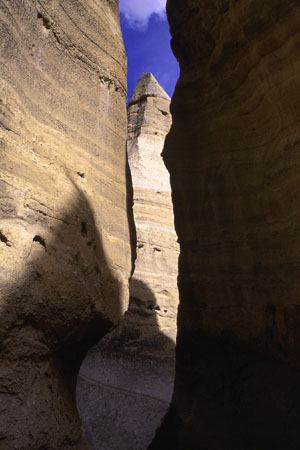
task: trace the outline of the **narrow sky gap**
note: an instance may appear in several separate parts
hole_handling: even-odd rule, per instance
[[[143,72],[151,72],[171,98],[175,85],[179,76],[179,69],[178,64],[172,53],[170,46],[170,33],[165,11],[165,0],[120,0],[120,12],[121,26],[128,59],[128,101],[136,85],[138,80]]]

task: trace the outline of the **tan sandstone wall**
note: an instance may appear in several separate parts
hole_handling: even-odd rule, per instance
[[[127,150],[133,188],[133,206],[134,218],[137,236],[137,254],[133,276],[130,283],[130,295],[138,304],[146,308],[152,309],[156,308],[158,328],[175,342],[177,329],[176,324],[178,301],[178,293],[177,284],[179,248],[174,227],[174,219],[169,174],[163,162],[161,155],[166,135],[171,127],[172,119],[169,111],[170,103],[170,98],[151,73],[144,73],[139,80],[128,104],[128,135]]]
[[[0,4],[0,143],[1,152],[0,173],[0,335],[1,364],[0,375],[0,448],[21,450],[81,448],[80,425],[74,401],[74,389],[79,365],[88,348],[119,320],[129,302],[128,281],[131,270],[131,254],[126,185],[126,59],[119,24],[118,2],[99,0],[26,0],[3,0]]]
[[[179,268],[180,301],[178,327],[177,367],[173,406],[168,419],[176,420],[172,435],[176,442],[157,443],[154,448],[228,450],[298,449],[300,444],[299,416],[300,412],[299,296],[300,224],[299,166],[300,72],[300,6],[298,1],[260,0],[169,0],[167,6],[172,36],[172,48],[180,63],[181,74],[171,105],[173,124],[166,141],[163,157],[170,172],[175,214],[175,222],[181,249]]]

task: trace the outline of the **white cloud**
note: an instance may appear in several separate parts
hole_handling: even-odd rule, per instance
[[[165,14],[166,0],[119,0],[120,12],[123,13],[129,24],[132,28],[146,29],[149,19],[154,13],[162,19],[165,19]]]

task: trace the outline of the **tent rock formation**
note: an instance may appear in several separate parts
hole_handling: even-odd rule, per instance
[[[175,232],[169,182],[169,175],[162,161],[161,154],[165,136],[171,126],[171,117],[169,111],[170,99],[150,73],[142,75],[133,93],[128,106],[128,155],[133,185],[134,215],[137,237],[137,256],[134,273],[130,283],[131,299],[129,309],[120,325],[102,340],[90,351],[81,368],[77,392],[78,404],[83,422],[84,436],[94,449],[109,450],[143,450],[147,448],[170,404],[175,370],[174,363],[178,296],[176,286],[177,282],[178,246]]]

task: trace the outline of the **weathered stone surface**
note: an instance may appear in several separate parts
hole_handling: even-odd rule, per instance
[[[169,129],[171,122],[169,111],[170,99],[151,74],[143,74],[130,100],[128,108],[128,155],[134,191],[134,216],[137,235],[137,255],[134,274],[130,284],[131,300],[129,310],[119,326],[103,339],[90,351],[81,368],[77,392],[78,404],[83,422],[84,435],[94,450],[145,450],[151,441],[170,404],[174,377],[174,354],[178,297],[177,284],[178,245],[174,227],[170,190],[169,175],[160,156],[165,136]]]
[[[118,1],[109,1],[3,0],[0,5],[0,145],[1,149],[0,178],[0,262],[0,348],[1,352],[0,375],[1,395],[0,406],[0,448],[4,450],[16,449],[21,450],[82,448],[79,421],[74,400],[75,381],[81,360],[91,345],[119,320],[128,304],[128,279],[131,269],[131,255],[127,208],[126,179],[126,60],[119,24]]]
[[[299,298],[300,218],[299,171],[300,163],[298,122],[300,118],[299,88],[300,6],[298,1],[258,0],[225,1],[217,0],[168,0],[168,14],[173,38],[172,47],[181,65],[181,74],[171,105],[173,124],[166,141],[163,157],[170,172],[176,224],[181,250],[179,266],[180,305],[178,323],[177,360],[173,414],[176,418],[177,443],[171,446],[162,443],[164,429],[152,448],[253,450],[299,448],[300,442],[299,418],[300,410]]]
[[[160,330],[167,334],[175,341],[177,328],[176,323],[178,300],[177,280],[179,247],[174,227],[173,207],[171,198],[169,174],[161,158],[161,153],[166,135],[171,125],[171,116],[169,112],[170,100],[168,96],[151,73],[143,73],[133,93],[128,105],[128,140],[127,147],[129,164],[132,178],[134,205],[134,218],[137,236],[137,254],[134,273],[130,283],[130,292],[131,296],[146,304],[146,306],[160,308],[157,319]],[[150,303],[155,297],[155,304]]]

